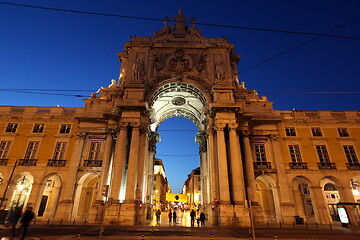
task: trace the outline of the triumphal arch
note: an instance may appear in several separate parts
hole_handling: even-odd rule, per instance
[[[106,223],[133,224],[143,223],[152,213],[151,203],[153,175],[153,161],[159,136],[157,129],[161,122],[173,116],[181,116],[192,120],[198,129],[197,137],[200,147],[201,181],[202,191],[202,206],[212,224],[249,226],[250,222],[250,206],[254,221],[264,221],[264,212],[258,201],[249,131],[253,132],[251,137],[270,142],[275,154],[280,148],[277,137],[276,124],[278,120],[272,115],[272,103],[264,97],[259,97],[255,90],[249,90],[238,81],[237,66],[240,56],[235,54],[234,47],[225,38],[205,38],[197,27],[194,18],[185,18],[180,11],[174,18],[165,18],[164,27],[154,33],[154,37],[133,37],[125,44],[123,52],[118,53],[121,64],[119,79],[86,99],[84,113],[79,118],[79,135],[83,132],[94,139],[99,135],[106,139],[100,185],[109,187],[108,203],[104,215]],[[282,212],[293,217],[292,208],[288,196],[284,194],[281,199]],[[109,134],[103,136],[104,130]]]

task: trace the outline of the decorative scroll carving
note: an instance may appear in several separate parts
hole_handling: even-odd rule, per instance
[[[279,139],[279,135],[277,134],[270,134],[269,137],[271,141],[278,141]]]
[[[190,54],[191,58],[192,57],[194,64],[195,69],[200,73],[201,72],[205,69],[206,65],[206,56],[208,55],[201,53],[197,53],[199,54]]]
[[[250,134],[249,130],[242,130],[241,132],[243,136],[249,138]]]
[[[168,70],[171,71],[178,73],[186,72],[191,70],[192,69],[192,65],[188,58],[185,58],[183,49],[177,49],[175,52],[175,57],[170,59],[169,63]]]
[[[238,127],[238,124],[236,123],[229,123],[228,126],[230,131],[236,131]]]
[[[217,123],[215,127],[215,130],[218,131],[223,131],[226,126],[226,124],[224,123]]]
[[[197,133],[196,136],[195,141],[199,143],[200,144],[199,149],[200,153],[202,152],[206,152],[207,150],[207,133],[204,131]]]
[[[149,151],[156,152],[156,143],[160,141],[160,137],[159,133],[151,131],[148,134],[148,139],[149,143],[148,148]]]

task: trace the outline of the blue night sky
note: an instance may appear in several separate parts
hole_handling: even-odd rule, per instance
[[[124,43],[129,41],[131,36],[152,36],[153,32],[162,28],[163,22],[71,13],[7,5],[0,3],[0,94],[0,105],[31,106],[50,106],[83,107],[82,98],[71,96],[51,95],[11,92],[7,89],[33,89],[92,90],[81,92],[52,92],[72,95],[79,94],[87,96],[102,86],[107,86],[113,78],[118,79],[120,66],[116,52],[122,52]],[[227,37],[242,57],[238,65],[240,81],[244,81],[247,89],[255,89],[274,103],[274,109],[285,110],[360,110],[359,94],[300,94],[283,92],[360,92],[360,40],[322,37],[273,60],[244,72],[242,71],[282,52],[314,38],[314,36],[238,29],[199,25],[205,37]],[[207,1],[156,1],[140,0],[136,1],[96,0],[55,0],[51,1],[39,0],[9,0],[7,2],[63,9],[162,19],[167,16],[172,17],[177,14],[177,9],[182,8],[185,16],[196,17],[198,23],[204,23],[305,32],[325,33],[360,16],[360,0],[315,0],[291,1],[287,0]],[[198,144],[193,142],[197,128],[191,121],[180,118],[172,118],[163,122],[159,129],[163,141],[158,144],[157,157],[164,160],[167,177],[173,190],[178,192],[190,171],[199,166]],[[356,20],[330,34],[360,38],[360,19]],[[185,156],[165,156],[167,155],[187,155]]]

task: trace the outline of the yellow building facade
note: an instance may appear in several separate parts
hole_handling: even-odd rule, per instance
[[[210,224],[225,226],[249,226],[251,214],[255,223],[274,222],[290,223],[303,221],[324,224],[339,222],[338,207],[345,207],[352,224],[359,224],[359,200],[360,172],[359,155],[360,111],[337,112],[331,111],[279,111],[272,108],[273,103],[253,90],[247,89],[244,83],[238,81],[236,65],[240,58],[235,52],[234,47],[224,38],[205,38],[195,26],[195,20],[191,26],[184,23],[185,18],[181,12],[174,18],[175,24],[171,25],[165,20],[163,29],[155,32],[154,37],[133,37],[124,47],[124,51],[118,54],[121,64],[119,79],[85,99],[83,108],[0,106],[0,192],[2,209],[32,205],[38,218],[61,221],[85,220],[99,224],[103,215],[105,224],[122,224],[127,225],[146,224],[153,212],[154,158],[160,135],[157,131],[159,125],[168,118],[175,116],[187,117],[199,128],[196,140],[199,144],[201,199],[201,209],[208,217]]]

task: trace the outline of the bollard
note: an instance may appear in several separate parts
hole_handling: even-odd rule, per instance
[[[306,228],[308,228],[308,225],[306,221],[305,224]]]
[[[282,222],[280,220],[279,225],[281,229],[282,227]]]
[[[332,229],[332,224],[330,222],[329,225],[330,229]]]
[[[210,240],[213,240],[213,234],[210,234]]]
[[[50,222],[50,219],[48,219],[47,224],[48,226]]]
[[[291,223],[293,224],[293,228],[295,228],[295,222]]]
[[[278,238],[278,236],[276,235],[274,235],[274,239],[277,240]]]
[[[319,226],[317,222],[316,223],[316,228],[319,228]]]
[[[36,219],[35,217],[33,224],[35,225],[36,223]]]
[[[62,220],[63,222],[62,218],[60,221],[60,225],[62,225]]]
[[[73,225],[75,225],[75,218],[73,221]]]
[[[86,218],[84,221],[84,225],[86,225]]]
[[[81,235],[79,234],[78,233],[77,239],[80,239]]]
[[[269,228],[269,222],[267,220],[267,228]]]

